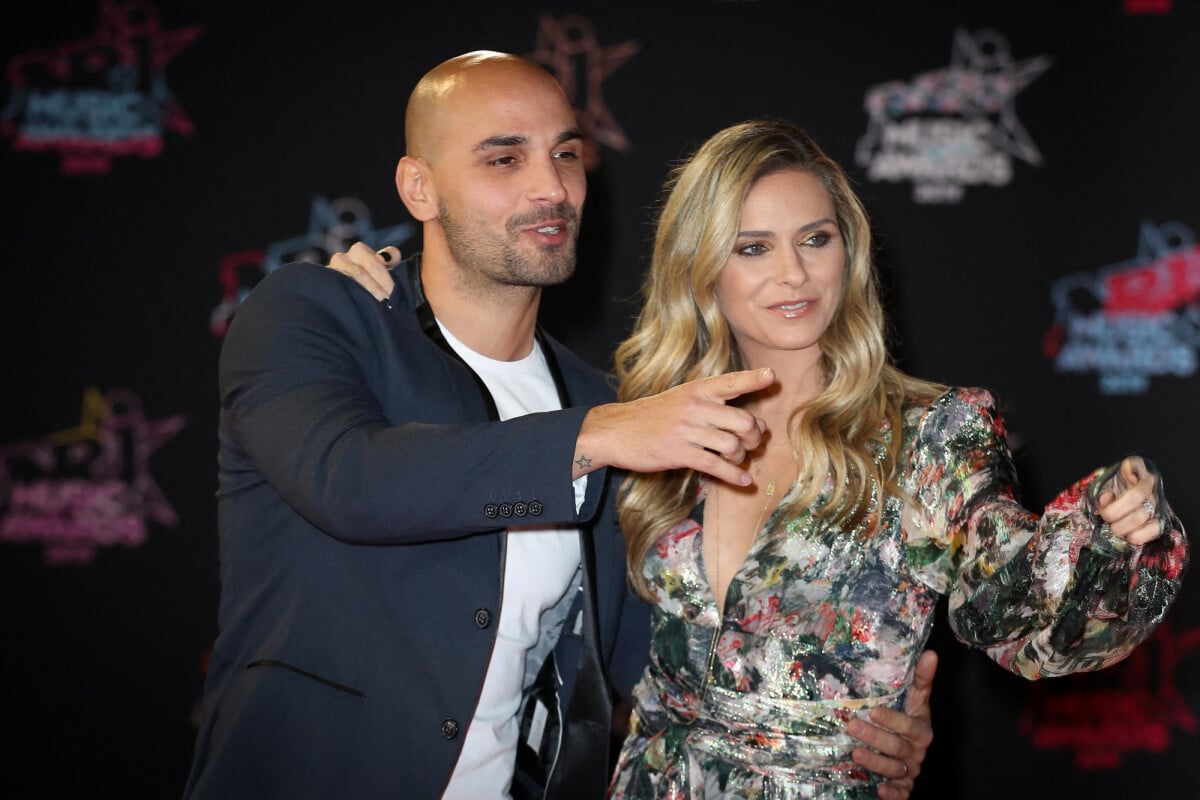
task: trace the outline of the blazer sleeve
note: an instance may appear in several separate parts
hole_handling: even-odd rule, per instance
[[[457,403],[438,362],[403,359],[401,364],[380,364],[380,337],[396,336],[379,304],[352,282],[325,267],[307,264],[281,268],[262,280],[239,309],[221,352],[219,376],[222,413],[222,492],[228,496],[266,481],[285,502],[317,528],[342,540],[363,543],[406,543],[453,538],[506,526],[515,520],[496,513],[498,505],[523,503],[524,522],[571,523],[589,519],[597,510],[603,471],[591,474],[583,507],[576,511],[570,470],[575,444],[587,407],[529,415],[502,422],[447,424],[388,419],[381,402],[378,376],[390,370],[404,372],[404,392],[425,408]]]
[[[915,445],[916,503],[906,527],[912,560],[924,564],[924,579],[940,591],[949,593],[950,624],[960,641],[984,650],[992,659],[1013,672],[1030,679],[1102,668],[1126,657],[1163,618],[1179,590],[1188,555],[1183,527],[1168,505],[1159,479],[1157,513],[1164,535],[1142,547],[1133,546],[1103,530],[1096,500],[1114,467],[1097,470],[1056,497],[1039,518],[1016,500],[1016,473],[1005,440],[1003,424],[990,394],[981,390],[956,390],[934,402],[922,421]]]

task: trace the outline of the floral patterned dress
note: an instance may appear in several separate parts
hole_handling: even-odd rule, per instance
[[[1145,547],[1132,547],[1103,530],[1094,503],[1116,466],[1098,470],[1057,497],[1039,519],[1014,500],[1015,471],[991,395],[982,390],[954,389],[928,404],[912,404],[904,413],[904,466],[899,484],[906,496],[885,497],[881,528],[870,538],[817,525],[809,512],[790,518],[777,511],[767,522],[730,585],[724,610],[717,609],[702,559],[703,488],[695,512],[661,538],[646,559],[644,573],[656,593],[650,663],[635,690],[635,708],[609,792],[617,800],[654,798],[837,799],[876,798],[879,779],[850,760],[856,742],[843,732],[846,722],[879,704],[901,709],[916,661],[930,632],[937,595],[948,594],[951,627],[964,643],[984,650],[1005,668],[1029,678],[1098,669],[1122,659],[1153,630],[1175,597],[1187,562],[1186,539],[1158,484],[1157,512],[1165,534]]]

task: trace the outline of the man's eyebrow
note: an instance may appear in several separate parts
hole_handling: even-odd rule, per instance
[[[495,148],[522,146],[529,143],[528,137],[517,134],[501,134],[486,138],[477,144],[474,148],[477,152]]]
[[[568,129],[559,134],[556,144],[560,144],[577,139],[582,139],[583,135],[581,130],[577,128],[571,128],[573,129]]]
[[[530,143],[529,137],[518,134],[500,134],[485,138],[475,146],[475,152],[481,152],[497,148],[526,146]],[[582,139],[582,133],[580,129],[573,128],[565,130],[558,135],[554,145],[561,144],[571,140]]]

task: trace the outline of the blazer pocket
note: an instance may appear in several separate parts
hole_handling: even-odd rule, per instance
[[[278,669],[320,685],[337,691],[360,700],[365,700],[365,693],[352,687],[329,679],[312,672],[278,660],[270,659],[258,659],[247,664],[244,670],[264,669]]]

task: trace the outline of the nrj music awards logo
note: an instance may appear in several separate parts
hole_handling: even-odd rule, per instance
[[[100,391],[89,388],[84,394],[80,424],[37,439],[0,446],[0,542],[42,542],[46,564],[85,563],[92,561],[100,547],[118,545],[135,548],[146,540],[148,522],[177,526],[178,516],[150,473],[150,456],[185,426],[182,414],[148,421],[139,396],[127,390]]]
[[[639,50],[640,45],[633,40],[611,45],[601,45],[590,20],[581,16],[573,15],[558,19],[543,15],[539,21],[535,50],[528,54],[530,59],[546,66],[556,77],[576,111],[579,124],[584,134],[584,166],[587,171],[594,171],[600,164],[599,144],[605,145],[623,153],[630,149],[630,142],[606,104],[603,93],[603,82]]]
[[[870,181],[912,181],[915,202],[948,204],[960,202],[967,186],[1004,186],[1012,181],[1014,159],[1036,166],[1042,162],[1040,153],[1020,123],[1015,112],[1015,96],[1050,66],[1050,58],[1043,56],[1017,61],[1012,60],[1006,39],[997,32],[985,30],[972,35],[960,30],[954,34],[950,67],[921,73],[909,81],[893,80],[868,89],[863,103],[869,116],[868,129],[857,145],[855,161],[866,169]]]
[[[189,136],[194,127],[169,90],[165,77],[166,66],[198,36],[201,28],[193,26],[163,31],[156,8],[147,2],[101,2],[96,34],[48,49],[11,56],[4,70],[10,97],[0,115],[0,133],[10,137],[13,152],[50,151],[60,154],[62,174],[109,173],[114,158],[131,155],[152,157],[160,154],[166,130]]]
[[[1151,377],[1166,376],[1188,377],[1196,374],[1200,344],[1200,250],[1190,229],[1179,223],[1154,224],[1147,222],[1141,228],[1136,258],[1099,269],[1096,274],[1078,273],[1056,280],[1051,289],[1056,319],[1044,338],[1044,355],[1053,361],[1056,371],[1067,373],[1098,373],[1100,391],[1105,394],[1133,394],[1147,391]]]
[[[225,257],[218,266],[218,276],[223,290],[221,302],[211,312],[210,329],[215,336],[224,336],[237,308],[253,288],[263,277],[286,263],[294,261],[308,261],[326,265],[334,253],[344,251],[357,241],[363,241],[378,249],[392,244],[404,251],[404,243],[417,232],[413,221],[375,229],[367,204],[353,197],[343,197],[331,201],[319,196],[313,201],[306,233],[273,243],[262,250],[255,249],[236,252]]]

